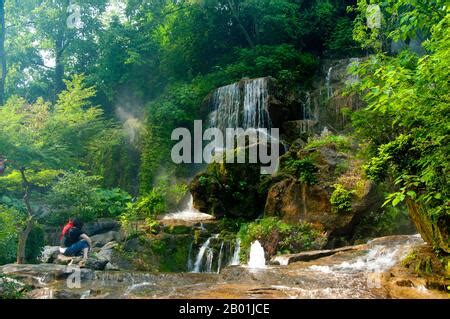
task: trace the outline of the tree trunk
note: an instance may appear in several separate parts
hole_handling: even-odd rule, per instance
[[[64,38],[61,31],[61,35],[58,36],[55,42],[56,57],[55,60],[55,67],[54,90],[54,101],[58,100],[57,99],[58,94],[63,90],[64,90],[64,81],[63,83],[64,73],[63,55],[64,45]]]
[[[19,239],[17,251],[17,264],[21,264],[26,262],[25,254],[26,250],[26,243],[30,232],[31,232],[34,222],[34,216],[31,205],[29,200],[30,196],[30,185],[26,177],[25,172],[25,168],[21,166],[20,170],[24,192],[23,200],[27,210],[28,216],[26,222],[25,228],[24,228],[19,236]]]
[[[4,0],[0,0],[0,70],[0,105],[3,105],[5,101],[5,83],[7,71],[6,61],[5,46],[5,21]]]
[[[254,48],[255,46],[253,41],[250,35],[243,25],[239,16],[237,8],[234,7],[232,0],[228,0],[228,4],[230,8],[232,14],[237,23],[238,26],[242,32],[247,42],[251,48]]]
[[[27,219],[25,229],[20,233],[18,242],[17,255],[17,264],[22,264],[26,262],[26,255],[25,257],[26,249],[26,243],[29,235],[32,229],[34,222],[33,218],[34,217],[30,216]]]

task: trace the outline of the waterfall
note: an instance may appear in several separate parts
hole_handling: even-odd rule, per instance
[[[213,108],[210,117],[210,127],[216,127],[222,130],[229,127],[232,128],[239,127],[239,117],[241,101],[241,95],[238,83],[233,84],[218,88],[214,93],[212,99],[212,104]]]
[[[269,115],[267,111],[268,107],[268,78],[258,78],[256,79],[245,79],[240,82],[218,88],[213,94],[211,101],[210,126],[220,128],[224,133],[226,128],[241,128],[245,129],[250,128],[270,128],[271,124]]]
[[[220,273],[222,263],[223,255],[223,248],[224,244],[223,240],[220,247],[219,256],[217,269],[217,273]]]
[[[193,247],[193,241],[190,246],[190,247],[188,255],[188,259],[187,268],[189,272],[192,268],[193,269],[192,251]]]
[[[270,119],[267,112],[268,106],[268,99],[267,78],[258,78],[250,81],[246,81],[245,85],[244,108],[244,118],[243,127],[244,129],[251,128],[268,128],[270,125]]]
[[[234,251],[230,265],[239,265],[240,263],[240,246],[241,242],[240,238],[237,238],[235,243],[235,247]]]
[[[327,98],[331,98],[333,94],[333,90],[330,81],[331,83],[331,76],[333,68],[334,67],[330,67],[328,70],[326,78]]]
[[[214,216],[208,214],[202,213],[193,207],[193,197],[190,193],[189,196],[189,200],[186,207],[181,211],[176,211],[178,212],[171,213],[164,215],[162,219],[165,220],[175,220],[194,221],[207,220],[214,219]]]
[[[311,115],[311,99],[310,92],[306,92],[306,98],[304,104],[303,102],[302,118],[303,120],[310,119]]]
[[[192,272],[197,273],[201,271],[202,266],[202,262],[206,252],[207,254],[206,267],[207,271],[209,266],[209,272],[211,272],[213,256],[213,252],[210,248],[209,246],[212,239],[218,238],[218,234],[215,234],[207,239],[202,246],[201,246],[196,258],[193,268]]]
[[[258,240],[257,240],[251,244],[250,253],[250,258],[248,263],[248,267],[253,268],[265,268],[265,255],[264,250],[262,246]]]
[[[212,249],[210,248],[207,249],[206,258],[206,272],[211,273],[212,271],[212,266],[214,254]]]

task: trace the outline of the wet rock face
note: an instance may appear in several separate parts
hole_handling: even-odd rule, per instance
[[[242,164],[214,163],[209,166],[207,172],[197,175],[190,184],[190,190],[194,200],[194,207],[200,211],[218,217],[228,216],[229,217],[239,217],[252,218],[258,216],[262,211],[263,199],[258,189],[260,181],[260,166],[256,164]]]
[[[291,152],[285,156],[290,156],[289,162],[311,157],[313,163],[317,168],[315,175],[316,181],[312,183],[302,182],[300,178],[291,172],[287,173],[283,167],[285,158],[281,157],[281,175],[283,179],[273,184],[269,190],[265,207],[265,216],[278,216],[285,221],[294,224],[300,222],[308,222],[319,226],[326,231],[329,239],[341,236],[351,239],[355,227],[364,213],[378,209],[382,203],[382,199],[376,191],[373,184],[363,178],[359,162],[350,154],[346,154],[328,146],[312,150],[302,150]],[[343,184],[349,193],[349,209],[345,211],[338,211],[330,200],[335,190],[335,184]]]
[[[120,224],[118,221],[111,219],[99,219],[95,221],[84,225],[83,229],[86,233],[88,236],[92,236],[112,231],[118,231],[120,228]]]

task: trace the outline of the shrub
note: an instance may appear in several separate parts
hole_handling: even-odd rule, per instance
[[[16,258],[17,243],[18,235],[18,230],[17,226],[22,220],[22,216],[19,211],[18,211],[13,208],[8,208],[0,205],[0,264],[4,264],[14,262]]]
[[[52,188],[47,197],[48,201],[53,209],[59,213],[51,217],[51,223],[60,224],[66,220],[69,216],[78,216],[88,221],[101,217],[118,217],[126,208],[132,197],[123,190],[117,188],[113,189],[105,189],[98,187],[102,177],[96,176],[88,176],[84,171],[76,171],[74,172],[66,172]]]
[[[351,211],[352,193],[354,192],[346,190],[341,184],[334,184],[333,186],[335,189],[332,194],[330,198],[330,202],[335,212],[342,213],[346,212]]]
[[[308,223],[301,223],[294,225],[288,224],[275,217],[266,217],[251,223],[243,224],[240,229],[238,235],[241,240],[242,253],[241,258],[248,258],[249,250],[252,242],[256,240],[260,241],[266,252],[270,256],[280,253],[293,253],[319,247],[314,246],[315,241],[320,247],[324,243],[325,237],[320,231]]]
[[[297,177],[298,177],[301,182],[311,185],[317,183],[317,179],[316,174],[318,169],[313,162],[311,158],[306,158],[302,159],[288,159],[284,164],[284,171]]]
[[[328,147],[332,147],[339,151],[345,151],[351,148],[351,142],[349,137],[340,135],[335,135],[329,134],[331,135],[326,135],[311,139],[305,147],[305,150],[314,149],[312,148]]]

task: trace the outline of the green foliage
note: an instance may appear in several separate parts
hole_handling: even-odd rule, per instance
[[[317,244],[324,241],[323,234],[308,223],[300,223],[295,225],[291,225],[284,222],[275,217],[266,217],[250,223],[242,225],[237,235],[241,240],[242,254],[240,255],[246,259],[252,242],[256,240],[260,241],[265,250],[269,255],[273,255],[277,253],[293,253],[311,249]]]
[[[30,287],[22,284],[17,281],[13,278],[7,276],[3,274],[0,274],[0,300],[23,299],[27,298],[26,297],[26,292],[32,289]]]
[[[351,57],[357,56],[361,53],[359,48],[357,44],[354,40],[352,36],[353,26],[353,21],[348,17],[337,17],[336,25],[334,29],[331,33],[329,38],[325,42],[326,54],[334,58]]]
[[[37,263],[42,250],[45,245],[45,234],[43,229],[41,225],[35,224],[32,229],[27,239],[25,252],[26,256],[26,261],[29,263]]]
[[[339,135],[328,134],[326,135],[310,139],[305,147],[306,150],[317,148],[326,147],[330,147],[340,151],[344,151],[349,150],[351,146],[351,142],[349,136]]]
[[[318,169],[311,158],[308,157],[303,159],[294,159],[290,158],[284,162],[283,172],[284,171],[297,177],[298,177],[301,182],[311,185],[317,183],[317,178],[316,174],[318,171]]]
[[[0,205],[0,264],[5,264],[14,262],[16,258],[16,250],[18,231],[18,226],[23,220],[23,214],[22,214],[13,208],[7,208],[4,206]]]
[[[13,195],[18,196],[22,195],[23,190],[22,187],[22,179],[19,171],[13,170],[10,173],[2,176],[0,176],[0,193]],[[48,188],[57,178],[57,176],[63,171],[57,170],[51,170],[33,171],[29,171],[27,178],[31,184],[38,188]]]
[[[341,184],[334,184],[333,187],[335,188],[330,198],[330,202],[335,212],[339,213],[343,213],[351,211],[352,207],[352,196],[353,192],[351,191],[346,190]]]
[[[395,205],[408,199],[424,205],[430,218],[436,220],[441,216],[448,216],[448,148],[448,142],[449,84],[448,80],[450,72],[447,62],[450,58],[450,36],[448,32],[450,18],[442,1],[433,2],[428,5],[417,3],[412,7],[404,1],[388,1],[383,3],[383,10],[392,13],[402,13],[390,22],[386,37],[394,39],[407,39],[413,37],[413,30],[420,29],[422,34],[430,34],[429,39],[422,44],[426,53],[421,57],[405,49],[397,55],[389,56],[383,53],[379,53],[361,64],[355,71],[362,80],[352,88],[361,93],[368,107],[357,115],[358,121],[352,123],[360,135],[371,147],[371,159],[366,167],[366,176],[378,182],[389,176],[395,181],[395,191],[388,196],[388,201]]]
[[[398,207],[386,206],[380,210],[368,212],[357,226],[355,230],[354,240],[365,242],[370,238],[386,236],[396,234],[409,234],[414,233],[417,231],[411,221],[406,208],[402,205],[396,206]]]
[[[166,209],[166,203],[165,196],[166,192],[163,187],[154,187],[151,191],[144,195],[139,198],[135,204],[133,209],[135,209],[140,216],[147,217],[155,217],[159,214],[165,213]]]
[[[251,48],[238,50],[237,62],[227,66],[224,71],[228,76],[230,80],[235,79],[239,79],[243,77],[256,77],[271,76],[280,81],[280,87],[285,89],[290,88],[301,80],[308,79],[315,70],[318,65],[317,59],[312,54],[299,52],[293,45],[283,44],[282,45],[272,46],[262,45]]]
[[[56,216],[53,217],[55,223],[60,223],[71,216],[78,216],[87,221],[100,217],[116,217],[126,210],[126,204],[131,201],[131,196],[125,192],[119,189],[104,189],[99,187],[101,179],[99,176],[88,176],[84,171],[76,171],[72,172],[66,172],[53,186],[47,197],[48,203],[52,206],[55,211]]]

